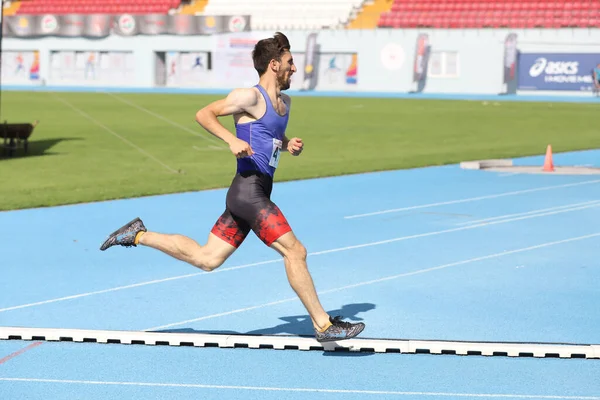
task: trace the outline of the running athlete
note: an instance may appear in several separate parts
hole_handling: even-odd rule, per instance
[[[141,245],[153,248],[208,272],[220,267],[239,247],[252,229],[264,244],[274,249],[283,257],[289,283],[307,310],[312,320],[316,339],[321,342],[347,339],[357,336],[366,326],[362,323],[348,323],[339,316],[332,317],[322,308],[306,263],[307,251],[295,235],[280,209],[270,200],[274,175],[283,150],[295,156],[300,155],[304,147],[302,140],[296,137],[289,139],[285,134],[291,107],[290,97],[280,92],[289,88],[291,77],[296,71],[287,37],[278,31],[272,38],[262,39],[256,44],[252,54],[254,66],[259,76],[259,83],[253,87],[235,89],[224,98],[208,105],[196,113],[196,120],[205,129],[228,144],[231,151],[237,158],[237,170],[226,196],[226,209],[212,228],[205,245],[201,245],[189,237],[177,234],[166,234],[148,231],[139,217],[111,234],[101,247],[103,251],[114,245],[129,247]],[[233,115],[237,135],[232,134],[219,122],[218,117]]]

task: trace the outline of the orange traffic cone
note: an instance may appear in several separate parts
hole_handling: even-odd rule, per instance
[[[552,157],[552,149],[550,143],[547,147],[545,159],[543,167],[543,171],[550,172],[554,171],[554,167]]]

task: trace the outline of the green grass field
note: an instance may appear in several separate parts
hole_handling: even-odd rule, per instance
[[[31,138],[29,157],[0,157],[0,210],[46,206],[226,187],[231,181],[235,168],[235,159],[224,144],[203,130],[193,119],[197,110],[218,97],[198,95],[3,92],[2,97],[2,118],[10,122],[40,122]],[[276,177],[278,181],[445,164],[475,159],[516,157],[543,153],[548,143],[558,152],[600,147],[600,136],[594,121],[600,107],[594,104],[527,103],[463,101],[295,97],[287,137],[299,136],[305,143],[305,150],[300,157],[283,156]],[[225,118],[224,125],[233,130],[232,118]]]

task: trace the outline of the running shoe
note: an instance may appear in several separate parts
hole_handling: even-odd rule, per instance
[[[126,247],[136,247],[135,240],[137,234],[141,231],[146,232],[147,230],[140,218],[136,218],[111,234],[101,246],[99,249],[103,251],[115,245],[118,245]]]
[[[335,318],[329,318],[332,325],[323,332],[315,331],[317,341],[324,342],[349,339],[355,337],[363,331],[365,327],[365,323],[351,323],[342,321],[340,316],[336,316]]]

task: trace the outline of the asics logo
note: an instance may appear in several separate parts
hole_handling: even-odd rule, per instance
[[[556,75],[560,74],[569,75],[574,75],[578,73],[579,62],[575,61],[548,61],[545,57],[541,57],[536,59],[535,63],[530,67],[529,74],[532,77],[538,77],[544,72],[549,75]]]

